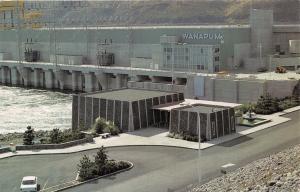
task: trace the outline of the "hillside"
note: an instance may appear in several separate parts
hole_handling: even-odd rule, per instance
[[[57,15],[60,21],[62,21],[66,24],[84,24],[86,19],[90,25],[98,24],[99,25],[162,25],[166,24],[169,25],[176,24],[180,25],[197,24],[246,24],[248,21],[250,7],[262,9],[274,9],[274,23],[299,23],[300,19],[300,0],[252,0],[252,5],[250,0],[212,0],[174,1],[156,0],[154,1],[87,1],[88,8],[74,11],[70,9],[65,9],[57,10]]]

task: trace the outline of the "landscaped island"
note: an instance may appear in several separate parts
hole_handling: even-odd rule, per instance
[[[78,165],[78,176],[79,176],[78,180],[80,181],[84,181],[88,180],[102,176],[117,172],[132,167],[132,164],[126,161],[118,161],[111,159],[109,159],[107,153],[104,148],[103,145],[97,152],[95,156],[94,157],[94,161],[93,161],[86,155],[83,156]]]

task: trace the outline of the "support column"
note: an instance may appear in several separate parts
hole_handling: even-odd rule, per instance
[[[34,87],[39,88],[37,87],[42,87],[42,78],[43,78],[42,74],[41,69],[35,68],[34,71],[34,83],[33,81]]]
[[[20,68],[18,68],[20,72],[22,78],[24,82],[24,84],[22,84],[26,87],[29,87],[30,86],[31,70],[30,68],[22,67]]]
[[[5,66],[2,66],[1,69],[1,75],[2,79],[1,80],[2,84],[6,84],[10,83],[10,77],[9,68]]]
[[[211,78],[209,81],[209,86],[210,92],[209,99],[212,101],[216,100],[215,99],[215,78]]]
[[[94,91],[94,86],[95,88],[94,83],[94,74],[92,73],[84,73],[85,81],[85,90],[83,91],[88,92],[90,92]]]
[[[102,88],[102,90],[107,90],[108,88],[108,82],[107,75],[104,73],[98,73],[96,76],[97,81],[101,84]]]
[[[20,75],[18,69],[16,67],[12,67],[14,68],[11,68],[11,82],[13,86],[19,85],[20,83]]]
[[[234,97],[235,95],[234,102],[239,103],[239,81],[238,80],[234,80],[235,86],[235,90],[231,90],[234,91]]]
[[[64,71],[62,70],[59,70],[55,71],[55,76],[56,78],[54,80],[58,81],[57,89],[58,87],[60,90],[64,90],[64,83],[65,85],[64,78]]]
[[[53,89],[54,79],[54,75],[52,70],[50,69],[46,70],[45,71],[45,85],[47,89]]]
[[[118,89],[122,88],[122,74],[115,74],[116,78],[116,89]]]
[[[73,91],[77,91],[81,90],[80,91],[82,90],[82,85],[81,87],[82,83],[81,76],[81,72],[75,71],[71,71],[72,75],[72,89]]]

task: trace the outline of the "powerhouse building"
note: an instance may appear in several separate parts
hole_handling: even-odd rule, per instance
[[[114,61],[102,63],[107,65],[116,66],[161,69],[169,69],[199,72],[217,72],[221,70],[229,70],[238,69],[245,72],[256,71],[258,68],[265,67],[269,68],[269,61],[271,56],[277,53],[284,57],[294,57],[299,56],[299,49],[300,31],[299,25],[273,25],[273,12],[268,10],[251,10],[250,25],[235,25],[181,26],[153,26],[99,27],[77,27],[63,28],[61,27],[51,28],[9,30],[4,30],[0,31],[0,53],[7,53],[12,60],[25,60],[24,52],[26,48],[39,51],[40,55],[40,61],[45,62],[72,64],[83,64],[93,65],[102,64],[99,60],[99,55],[105,57],[105,53],[110,53],[114,56]],[[288,64],[297,68],[298,60],[295,58]],[[282,66],[286,63],[282,60]]]
[[[298,93],[300,89],[299,81],[300,77],[294,72],[300,68],[300,25],[273,25],[273,12],[269,10],[251,10],[249,25],[150,26],[90,27],[74,27],[48,26],[35,29],[19,28],[8,30],[0,30],[0,78],[2,84],[18,86],[91,92],[101,90],[117,89],[126,87],[150,90],[178,92],[184,93],[186,98],[193,98],[241,103],[255,101],[262,95],[268,92],[275,97],[283,97]],[[291,71],[284,75],[272,73],[277,66],[283,66]],[[257,74],[257,71],[266,71],[267,69],[270,73]],[[277,89],[283,86],[287,89]]]

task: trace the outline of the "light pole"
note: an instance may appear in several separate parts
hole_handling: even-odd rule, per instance
[[[201,154],[201,136],[200,117],[198,112],[196,110],[197,116],[197,120],[198,136],[198,161],[197,160],[198,166],[198,181],[200,185],[201,183],[201,163],[200,165],[201,161],[200,162]],[[195,105],[194,107],[193,105],[189,103],[185,106],[188,106],[194,109],[195,109]]]

